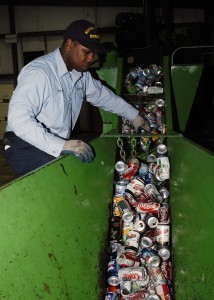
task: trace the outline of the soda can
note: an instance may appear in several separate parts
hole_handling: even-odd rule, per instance
[[[119,279],[120,283],[124,281],[141,281],[148,280],[148,275],[145,268],[143,266],[141,267],[135,267],[123,268],[119,269],[118,274]]]
[[[115,169],[119,175],[121,175],[125,173],[125,172],[128,168],[127,164],[123,161],[118,161],[117,163],[116,161],[115,168]]]
[[[160,205],[159,211],[158,214],[159,223],[162,224],[169,224],[170,222],[169,206],[170,205],[166,202],[162,202]]]
[[[171,255],[171,251],[170,251],[169,247],[164,246],[164,247],[162,246],[158,248],[157,251],[158,255],[162,258],[163,261],[165,261],[169,259]]]
[[[155,100],[155,104],[160,108],[164,109],[165,107],[165,103],[164,99],[160,98]]]
[[[158,191],[153,183],[150,183],[145,185],[144,192],[147,196],[148,197],[151,199],[153,200],[151,201],[158,202],[162,202],[163,200],[162,196],[161,195]]]
[[[121,216],[117,203],[121,200],[125,198],[123,197],[118,197],[114,196],[113,199],[113,216],[116,217],[121,217]]]
[[[133,195],[134,194],[129,193],[127,190],[124,195],[126,200],[128,201],[131,206],[131,207],[135,208],[137,205],[137,201]]]
[[[132,293],[137,293],[137,292],[145,290],[145,287],[146,289],[149,283],[149,279],[150,281],[148,274],[146,278],[146,279],[142,281],[132,281]],[[148,293],[148,290],[147,291]]]
[[[117,206],[118,208],[123,221],[132,221],[133,217],[133,213],[129,203],[126,199],[122,198],[114,198],[117,202]]]
[[[141,255],[142,259],[146,262],[146,264],[152,267],[158,267],[160,264],[160,258],[155,252],[148,248],[143,248],[141,251]]]
[[[130,255],[126,253],[122,253],[118,256],[117,257],[117,262],[119,266],[124,267],[136,267],[140,266],[140,261],[139,257],[133,256],[135,255]]]
[[[169,179],[170,177],[170,167],[169,158],[167,156],[157,157],[157,164],[156,173],[155,175],[159,181],[164,181]]]
[[[146,231],[147,225],[146,227],[146,222],[143,220],[136,220],[133,225],[134,229],[137,231],[141,234],[142,234]]]
[[[137,205],[136,209],[137,213],[149,213],[158,214],[160,207],[160,203],[154,202],[149,202],[147,203],[143,202],[139,202]]]
[[[119,294],[115,292],[107,292],[105,296],[105,300],[119,300]]]
[[[143,194],[144,187],[145,185],[143,179],[139,177],[136,177],[132,179],[127,185],[125,190],[126,194],[127,192],[133,196],[135,198],[139,197],[142,192]]]
[[[124,246],[121,244],[117,242],[113,241],[111,241],[110,244],[110,260],[112,260],[116,259],[118,255],[120,255],[123,251],[124,253]]]
[[[147,157],[147,163],[156,163],[157,159],[157,158],[155,154],[149,154]]]
[[[170,244],[170,228],[169,224],[158,224],[156,230],[156,241],[158,245],[167,246]]]
[[[131,281],[122,281],[120,285],[121,295],[125,297],[126,297],[130,294],[131,294],[132,285]]]
[[[127,184],[127,183],[128,182],[124,181],[120,180],[122,181],[117,181],[115,185],[115,196],[119,197],[124,195]]]
[[[151,280],[154,284],[155,285],[159,283],[159,282],[163,282],[166,283],[167,281],[160,267],[155,267],[148,265],[147,268],[148,273]]]
[[[127,237],[129,231],[133,229],[133,222],[131,221],[124,221],[122,227],[122,239],[123,243],[126,241]]]
[[[156,228],[158,225],[158,219],[155,215],[151,214],[147,214],[146,218],[146,222],[149,228]]]
[[[151,229],[149,230],[141,237],[140,242],[140,247],[143,248],[151,248],[154,244],[156,240],[156,231],[155,229]]]
[[[107,275],[107,281],[109,285],[115,286],[119,285],[118,268],[117,261],[115,259],[111,259],[113,260],[110,260],[108,264]]]
[[[167,152],[167,146],[163,143],[161,143],[157,145],[157,152],[158,156],[165,155]]]
[[[134,230],[130,230],[127,235],[127,238],[124,244],[125,250],[125,252],[131,254],[135,255],[137,252],[139,247],[140,233],[138,231]]]
[[[147,164],[142,162],[140,165],[140,167],[138,171],[138,172],[140,175],[144,175],[148,173],[148,165]]]
[[[142,202],[146,203],[150,201],[149,200],[145,194],[143,192],[138,198],[138,202]]]
[[[111,227],[110,240],[119,241],[121,237],[121,224],[122,226],[121,218],[117,216],[114,216],[111,221]]]
[[[161,268],[162,272],[164,275],[164,276],[167,280],[168,284],[172,284],[172,265],[170,260],[165,260],[167,261],[163,261],[161,264]]]
[[[155,286],[155,290],[158,295],[160,296],[161,300],[171,300],[172,298],[170,294],[170,292],[168,284],[163,282],[160,282],[159,284]]]
[[[118,293],[119,295],[120,291],[120,285],[115,286],[109,285],[107,287],[107,292],[112,293]]]
[[[159,191],[163,199],[168,199],[169,197],[169,190],[165,187],[161,187]]]

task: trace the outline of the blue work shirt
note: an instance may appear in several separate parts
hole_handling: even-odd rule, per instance
[[[120,97],[115,94],[108,88],[99,81],[94,79],[89,72],[68,71],[60,52],[59,48],[46,55],[40,57],[32,61],[22,69],[18,77],[18,83],[16,88],[13,93],[11,100],[9,104],[8,119],[6,131],[12,131],[22,139],[43,151],[55,157],[59,157],[66,139],[68,139],[79,115],[83,100],[85,99],[93,105],[102,108],[107,111],[117,114],[131,121],[138,115],[139,111]]]

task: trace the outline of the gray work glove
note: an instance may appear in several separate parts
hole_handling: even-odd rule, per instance
[[[87,162],[85,163],[91,162],[94,156],[91,146],[84,142],[80,140],[70,140],[66,141],[63,147],[61,154],[69,154],[73,155],[83,162]]]
[[[137,134],[139,130],[141,127],[144,131],[145,129],[145,132],[149,133],[151,132],[151,128],[148,121],[139,114],[138,114],[136,118],[132,121],[132,123],[135,129],[135,130]]]

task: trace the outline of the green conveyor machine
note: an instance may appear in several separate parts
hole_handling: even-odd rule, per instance
[[[25,300],[35,299],[72,300],[99,300],[104,299],[105,282],[107,261],[107,249],[109,241],[109,229],[113,189],[114,170],[117,148],[117,140],[121,135],[118,128],[118,117],[109,113],[101,111],[103,122],[103,133],[97,138],[90,142],[96,151],[96,156],[93,162],[89,164],[82,163],[72,156],[64,156],[0,188],[0,299]],[[181,133],[185,127],[197,89],[203,66],[178,66],[169,64],[169,60],[166,56],[163,62],[165,102],[166,100],[167,139],[168,151],[171,163],[170,190],[174,285],[174,300],[191,300],[214,299],[213,269],[214,261],[214,240],[213,236],[214,224],[213,174],[214,166],[213,154],[184,137]],[[99,76],[119,91],[118,67],[110,68],[106,67],[98,71]],[[173,127],[172,109],[176,109],[180,128],[180,132],[174,132]],[[175,102],[173,106],[170,98],[173,92]]]

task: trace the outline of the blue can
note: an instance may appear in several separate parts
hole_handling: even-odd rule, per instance
[[[119,285],[118,269],[118,265],[116,259],[111,259],[108,264],[107,277],[107,281],[109,285],[115,286]]]
[[[105,300],[119,300],[119,296],[118,293],[112,292],[107,292],[105,296]]]

